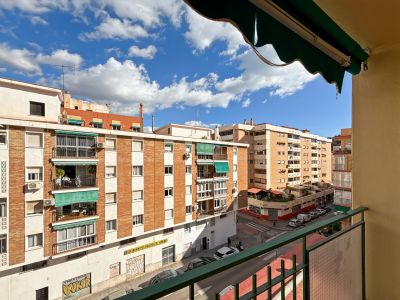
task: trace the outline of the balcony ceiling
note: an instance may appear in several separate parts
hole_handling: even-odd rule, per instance
[[[392,0],[384,0],[380,1],[372,0],[355,1],[341,0],[315,0],[316,3],[345,31],[363,47],[368,47],[373,52],[370,54],[375,54],[380,51],[384,51],[388,47],[392,47],[397,44],[400,48],[400,1]]]

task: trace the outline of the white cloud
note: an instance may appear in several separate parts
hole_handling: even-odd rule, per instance
[[[242,103],[242,107],[245,108],[249,107],[250,103],[251,105],[251,100],[249,98],[245,99]]]
[[[40,74],[41,72],[40,67],[36,61],[34,54],[30,51],[24,48],[22,49],[10,48],[6,43],[0,43],[0,66],[10,67],[11,68],[19,70],[17,71],[22,71],[33,74]]]
[[[75,66],[79,67],[83,61],[82,57],[78,54],[69,53],[68,50],[66,50],[58,49],[54,51],[49,55],[38,54],[37,59],[38,62],[42,64],[64,65],[67,66]]]
[[[219,92],[215,91],[214,87],[218,79],[217,75],[212,73],[195,81],[189,82],[185,77],[162,88],[157,82],[150,79],[144,66],[142,65],[136,65],[133,61],[129,60],[121,62],[111,57],[105,64],[100,64],[86,69],[82,69],[76,72],[65,75],[65,82],[66,88],[76,95],[96,99],[104,103],[112,103],[111,109],[116,112],[123,113],[130,113],[137,110],[138,103],[143,102],[147,113],[152,111],[156,108],[163,109],[174,106],[183,105],[189,106],[202,105],[209,107],[227,107],[231,100],[236,100],[236,95],[226,92]]]
[[[10,10],[19,10],[26,13],[39,14],[47,13],[51,10],[55,9],[64,10],[70,10],[74,12],[80,11],[86,6],[92,2],[92,0],[11,0],[0,0],[0,8]]]
[[[96,26],[94,31],[90,32],[83,33],[79,36],[81,40],[89,40],[112,39],[132,39],[134,40],[141,37],[147,37],[149,34],[141,25],[135,24],[127,19],[119,20],[121,19],[114,18],[107,16],[100,25]]]
[[[153,59],[157,51],[157,48],[153,45],[149,45],[148,47],[144,48],[140,48],[136,46],[131,46],[128,51],[128,56],[133,57],[133,56],[140,57],[147,59]]]
[[[48,25],[47,21],[41,17],[39,16],[30,16],[29,19],[32,24],[37,25]]]

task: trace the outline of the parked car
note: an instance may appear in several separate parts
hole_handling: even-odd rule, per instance
[[[309,212],[309,214],[311,217],[311,219],[315,219],[319,217],[320,215],[317,211],[313,210]]]
[[[166,280],[167,279],[175,277],[178,275],[178,272],[174,270],[170,269],[166,270],[165,270],[159,273],[150,279],[149,284],[151,286],[157,284]]]
[[[134,289],[123,289],[115,291],[106,296],[107,297],[102,298],[102,300],[112,300],[117,299],[121,297],[131,293],[133,292],[141,289],[141,287],[138,287]]]
[[[318,208],[314,210],[320,215],[322,215],[326,214],[326,210],[321,208]]]
[[[311,220],[311,216],[308,214],[298,214],[297,217],[297,219],[303,222],[303,223],[308,222]]]
[[[185,272],[186,272],[197,268],[212,262],[216,261],[216,259],[212,257],[199,257],[194,259],[188,264],[187,270],[186,268]]]
[[[217,260],[219,260],[223,258],[239,252],[239,250],[237,248],[233,247],[223,247],[221,248],[215,252],[214,257]]]
[[[294,227],[295,228],[300,226],[304,223],[302,221],[296,218],[294,218],[290,220],[288,224],[290,227]]]
[[[333,210],[332,209],[332,208],[328,206],[326,206],[322,208],[327,212],[325,213],[327,213]]]

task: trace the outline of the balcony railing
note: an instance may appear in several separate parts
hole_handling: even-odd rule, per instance
[[[97,187],[97,181],[95,176],[78,176],[75,178],[70,178],[66,177],[54,179],[53,182],[53,190],[72,189],[80,188],[84,188]]]
[[[233,286],[232,295],[221,296],[217,290],[214,299],[254,299],[259,295],[267,299],[277,298],[286,299],[287,292],[291,289],[292,298],[297,300],[297,295],[301,292],[304,299],[325,299],[329,298],[342,299],[365,299],[365,230],[364,213],[367,208],[358,208],[291,232],[231,256],[184,273],[160,283],[129,294],[120,298],[124,300],[132,299],[157,299],[187,287],[188,299],[195,299],[195,286],[205,279],[226,271],[229,275],[222,277],[226,282],[226,286]],[[240,282],[230,282],[230,276],[233,268],[246,263],[252,263],[253,259],[281,248],[295,242],[299,242],[299,251],[285,258],[278,259],[274,269],[269,265],[261,271],[255,274],[249,274],[252,283],[250,289],[240,290]],[[308,242],[312,235],[328,227],[333,228],[342,221],[352,220],[353,224],[312,245]],[[333,258],[340,258],[340,263]],[[208,298],[214,298],[212,294]]]
[[[54,212],[53,215],[53,222],[59,222],[75,220],[90,217],[96,216],[96,209],[94,208],[81,208],[77,209],[73,209],[70,213],[62,214]]]
[[[196,174],[196,178],[199,180],[204,179],[211,179],[213,178],[213,174],[210,172],[211,173],[207,172],[199,172]]]
[[[86,158],[97,158],[97,152],[95,148],[81,147],[69,147],[59,146],[53,148],[53,158],[81,158],[79,159]]]
[[[53,245],[53,254],[57,254],[65,252],[74,250],[92,245],[96,244],[96,234],[88,236],[82,237],[81,237],[71,240],[64,242],[58,243]]]
[[[227,160],[227,154],[224,154],[214,153],[213,158],[215,160]]]

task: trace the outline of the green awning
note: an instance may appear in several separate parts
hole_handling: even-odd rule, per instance
[[[64,224],[53,224],[52,226],[54,230],[59,230],[76,227],[93,224],[98,220],[96,219],[92,219],[88,220],[84,220],[82,221],[76,220],[78,221],[72,221],[68,223]]]
[[[53,161],[53,164],[57,166],[62,166],[79,165],[97,165],[97,161]]]
[[[73,204],[78,203],[97,202],[98,200],[98,190],[91,190],[89,191],[82,191],[74,192],[58,193],[54,194],[55,200],[55,207],[59,207]]]
[[[196,150],[197,154],[209,155],[213,155],[214,151],[214,145],[212,144],[201,143],[197,143],[196,146]]]
[[[68,125],[69,124],[76,125],[81,125],[83,122],[83,120],[80,120],[71,119],[67,120]]]
[[[85,132],[69,131],[63,130],[55,130],[55,133],[58,134],[74,135],[87,136],[97,136],[99,135],[95,133]]]
[[[350,207],[339,205],[334,205],[334,211],[337,211],[346,212],[351,209]]]
[[[225,173],[229,172],[229,166],[228,162],[214,162],[214,169],[216,173]]]
[[[92,121],[92,124],[96,124],[101,125],[104,123],[102,122],[96,121]]]
[[[141,128],[141,126],[139,125],[132,125],[131,128]]]
[[[320,73],[330,83],[335,83],[340,93],[345,70],[354,75],[360,72],[362,62],[367,60],[368,54],[345,32],[316,4],[311,0],[266,0],[262,1],[252,0],[235,0],[231,1],[217,0],[184,0],[197,12],[210,19],[230,22],[241,31],[246,42],[255,47],[261,47],[267,44],[272,44],[282,62],[291,63],[298,59],[311,74]],[[319,49],[321,39],[327,43],[329,48],[342,53],[347,61],[350,56],[349,65],[345,65],[329,56],[327,51],[323,51]],[[299,32],[305,32],[309,40],[292,30],[286,24],[301,24],[296,29],[300,28]],[[281,16],[289,14],[291,18],[283,17],[283,21],[277,21],[276,14]],[[257,6],[250,2],[257,3]]]

